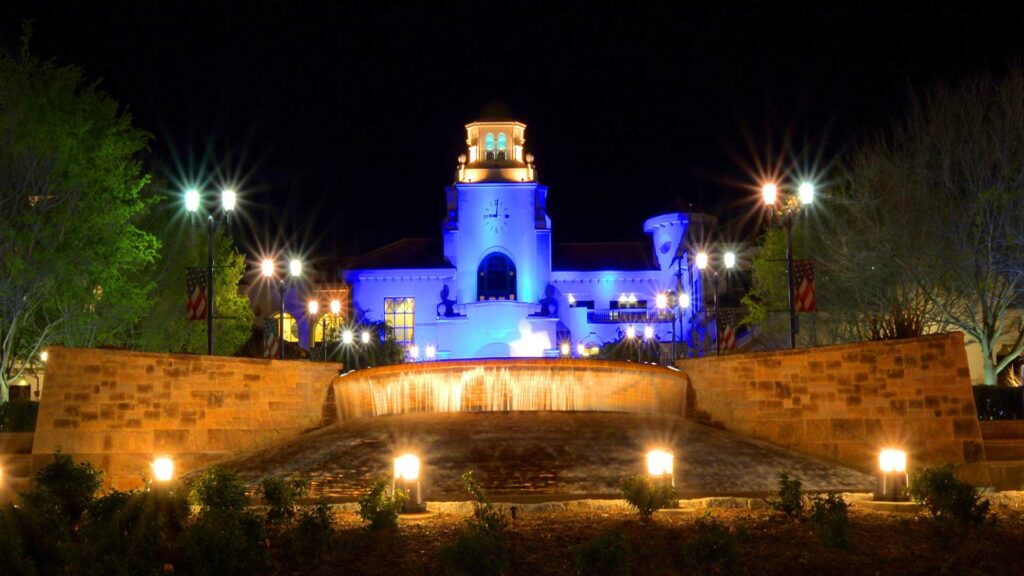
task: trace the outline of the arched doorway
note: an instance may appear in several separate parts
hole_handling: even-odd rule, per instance
[[[516,300],[516,267],[512,260],[504,254],[496,252],[484,258],[478,269],[478,300]]]

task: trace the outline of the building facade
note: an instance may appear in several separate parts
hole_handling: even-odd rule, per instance
[[[670,213],[651,218],[642,225],[649,242],[554,244],[551,221],[546,210],[549,189],[538,182],[533,156],[525,151],[526,126],[503,115],[490,115],[466,125],[466,153],[459,155],[456,181],[445,189],[446,213],[439,238],[401,240],[345,262],[339,276],[350,289],[353,314],[370,321],[385,321],[416,359],[590,355],[602,344],[632,334],[656,338],[666,345],[674,340],[697,345],[703,337],[700,281],[687,253],[687,227],[697,215]]]

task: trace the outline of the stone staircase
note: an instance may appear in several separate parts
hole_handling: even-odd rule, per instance
[[[1009,420],[997,421],[981,420],[980,424],[992,485],[1001,490],[1021,490],[1024,485],[1024,420]]]
[[[34,432],[21,433],[5,432],[0,434],[0,467],[2,471],[0,478],[0,503],[10,502],[20,492],[26,490],[29,486],[32,470],[32,452]]]

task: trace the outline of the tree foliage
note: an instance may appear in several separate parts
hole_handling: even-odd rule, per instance
[[[147,181],[140,159],[150,135],[133,127],[131,116],[73,67],[62,67],[26,54],[0,53],[0,278],[0,400],[6,397],[9,383],[19,377],[43,346],[50,343],[82,346],[123,344],[133,323],[148,309],[151,284],[142,273],[154,260],[159,246],[156,238],[134,225],[149,203],[140,194]]]

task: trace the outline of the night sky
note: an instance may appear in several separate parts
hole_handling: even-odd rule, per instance
[[[971,2],[972,8],[952,8],[945,2],[812,2],[803,7],[775,2],[650,3],[400,3],[199,2],[144,2],[4,2],[0,10],[0,44],[16,49],[23,17],[34,20],[31,50],[38,56],[80,66],[132,112],[136,124],[154,134],[149,169],[167,182],[182,182],[203,173],[213,182],[233,178],[247,202],[248,221],[238,237],[252,252],[258,244],[300,249],[326,259],[364,251],[403,237],[438,237],[443,213],[443,187],[453,180],[457,156],[464,150],[464,128],[490,99],[502,99],[527,126],[527,150],[536,156],[541,181],[550,186],[549,205],[556,241],[639,239],[644,218],[689,205],[731,219],[743,213],[755,183],[749,167],[791,151],[827,163],[856,141],[889,124],[906,107],[909,91],[1005,68],[1024,54],[1024,12],[1017,3]]]

